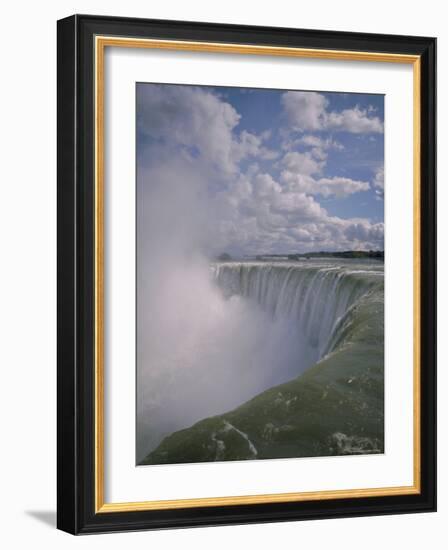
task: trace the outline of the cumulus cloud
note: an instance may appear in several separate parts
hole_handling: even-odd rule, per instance
[[[378,242],[384,238],[384,223],[371,224],[366,220],[351,220],[350,222],[345,224],[344,233],[347,239],[353,242],[363,243],[367,241],[370,242]]]
[[[289,121],[295,129],[300,131],[311,130],[317,131],[322,129],[323,125],[323,119],[326,112],[328,101],[323,95],[315,92],[297,92],[289,91],[282,95],[282,103]]]
[[[370,186],[368,182],[355,180],[345,177],[324,177],[316,178],[315,175],[320,173],[325,165],[325,161],[315,159],[312,151],[303,153],[295,152],[288,153],[283,157],[282,162],[283,169],[281,173],[281,179],[290,192],[306,193],[313,195],[320,195],[326,198],[332,196],[338,198],[342,198],[355,193],[368,190]]]
[[[308,147],[324,149],[324,150],[329,149],[344,150],[344,146],[332,138],[328,138],[324,139],[312,134],[308,134],[302,136],[296,140],[295,139],[295,144],[300,145],[308,146]]]
[[[355,133],[379,133],[383,132],[383,125],[378,117],[368,117],[368,110],[363,110],[358,107],[351,109],[346,109],[340,112],[334,112],[326,113],[324,117],[325,121],[324,126],[329,129],[336,131],[345,131]]]
[[[282,192],[281,186],[268,174],[263,174],[259,173],[253,178],[252,185],[254,196],[261,199],[267,197],[271,197]]]
[[[232,149],[233,157],[236,162],[248,157],[255,157],[264,160],[273,160],[279,157],[279,153],[270,149],[264,145],[264,141],[269,138],[269,133],[264,132],[259,135],[254,134],[247,131],[244,129],[234,141]]]
[[[279,160],[278,151],[267,145],[273,139],[270,130],[256,133],[241,128],[241,114],[229,103],[208,89],[188,86],[140,85],[137,93],[138,129],[144,138],[139,151],[140,185],[163,219],[164,236],[171,237],[178,229],[183,234],[182,247],[189,253],[196,248],[208,256],[225,251],[235,255],[267,253],[286,253],[292,251],[355,248],[382,248],[382,224],[373,224],[367,219],[348,220],[329,215],[317,200],[318,196],[341,198],[369,189],[369,182],[325,173],[328,150],[342,150],[342,146],[328,136],[302,135],[294,146],[302,147],[302,151],[290,150]],[[328,117],[326,98],[320,94],[302,94],[300,101],[310,109],[301,115],[301,124],[314,130],[322,125],[322,119]]]
[[[168,149],[176,148],[185,155],[196,159],[200,156],[200,162],[226,173],[235,173],[238,169],[238,163],[245,158],[254,157],[264,160],[277,159],[278,153],[269,149],[264,143],[270,137],[267,131],[259,135],[244,130],[238,133],[237,129],[241,116],[230,103],[224,101],[206,88],[169,85],[140,86],[137,94],[138,128],[141,133]]]
[[[378,116],[372,116],[372,111],[368,109],[364,110],[356,106],[351,109],[345,109],[339,112],[328,110],[329,103],[324,95],[316,92],[308,92],[288,91],[282,95],[282,104],[288,120],[293,130],[301,132],[308,131],[320,131],[324,130],[343,131],[353,133],[379,133],[383,132],[383,124]]]
[[[376,196],[378,200],[383,200],[384,198],[384,167],[379,167],[376,171],[374,176],[373,185],[375,189]]]
[[[271,211],[287,215],[292,214],[294,217],[294,221],[300,221],[300,223],[305,223],[319,220],[326,217],[326,212],[314,198],[303,193],[285,192],[274,195],[271,205]],[[285,218],[285,226],[291,225],[289,220]]]
[[[222,196],[222,201],[228,204],[226,222],[222,221],[223,239],[219,242],[226,243],[226,248],[237,253],[287,253],[293,250],[356,249],[377,249],[383,247],[383,224],[372,224],[367,218],[345,219],[330,215],[308,191],[293,189],[279,183],[269,173],[255,173],[244,182],[245,196],[237,199],[231,190]],[[310,176],[302,176],[312,190],[319,189],[322,195],[348,194],[357,183],[352,180],[347,181],[343,178],[322,178],[315,180]],[[366,182],[358,182],[361,187],[367,187]],[[224,211],[221,204],[221,218]],[[332,188],[326,192],[326,187]]]
[[[202,158],[226,171],[231,172],[235,170],[235,160],[232,154],[234,146],[232,133],[240,120],[240,116],[230,104],[223,101],[206,89],[185,86],[163,85],[143,85],[139,87],[137,96],[138,126],[140,131],[157,142],[172,148],[175,144],[179,147],[184,147],[185,152],[193,154],[198,151]]]
[[[363,191],[367,191],[370,187],[369,183],[364,181],[356,180],[344,177],[327,177],[315,179],[315,178],[297,173],[283,171],[281,176],[283,181],[287,184],[288,189],[293,192],[306,193],[312,195],[320,195],[326,198],[330,197],[341,198]]]
[[[287,173],[296,173],[304,175],[312,175],[321,172],[325,162],[314,159],[312,153],[308,152],[303,153],[297,152],[290,152],[285,155],[282,160],[282,165]]]

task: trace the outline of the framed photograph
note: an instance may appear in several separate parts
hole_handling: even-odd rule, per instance
[[[58,22],[58,528],[73,534],[432,511],[436,509],[435,394],[436,335],[435,158],[435,38],[429,38],[75,15]]]

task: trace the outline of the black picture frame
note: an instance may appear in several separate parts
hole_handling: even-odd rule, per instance
[[[436,511],[436,155],[436,38],[263,27],[77,15],[58,21],[58,172],[58,383],[57,416],[58,420],[57,527],[72,534],[219,525],[424,512]],[[420,57],[420,141],[421,145],[420,168],[421,266],[420,359],[420,492],[416,494],[358,497],[334,499],[153,510],[115,511],[98,513],[95,509],[95,343],[94,339],[95,307],[95,184],[95,145],[94,40],[97,35],[251,45],[412,55]]]

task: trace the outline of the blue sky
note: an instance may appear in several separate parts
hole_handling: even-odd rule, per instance
[[[235,255],[302,252],[311,250],[382,249],[384,229],[384,97],[380,95],[216,87],[203,87],[141,83],[137,85],[137,153],[138,191],[151,195],[152,185],[159,202],[167,201],[167,215],[172,217],[170,231],[188,233],[207,254],[227,251]],[[205,227],[210,239],[205,239],[183,221],[175,222],[180,217],[175,197],[180,193],[192,208],[191,217],[200,219],[201,233]],[[171,174],[168,186],[164,175]],[[162,191],[164,187],[171,189],[165,195]]]
[[[326,175],[339,175],[362,180],[370,180],[378,167],[383,166],[384,160],[384,145],[383,134],[355,134],[345,131],[334,132],[323,130],[313,134],[322,137],[335,139],[344,146],[344,150],[329,150],[325,170]],[[273,134],[267,144],[275,150],[281,147],[280,131],[285,121],[282,115],[281,97],[284,91],[235,88],[211,88],[214,92],[230,103],[242,116],[238,129],[258,134],[269,128]],[[375,191],[371,190],[360,196],[351,196],[341,200],[328,198],[323,201],[330,214],[347,217],[367,216],[383,222],[384,211],[383,203],[377,201]],[[384,122],[384,96],[371,94],[325,93],[319,92],[329,101],[329,109],[338,112],[358,106],[362,109],[374,109],[375,114]]]

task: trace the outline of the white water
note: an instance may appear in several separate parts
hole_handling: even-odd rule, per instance
[[[337,264],[331,261],[302,263],[231,262],[208,265],[197,261],[165,271],[163,279],[149,280],[143,295],[150,307],[139,306],[137,410],[137,459],[141,458],[154,448],[166,434],[189,426],[201,419],[230,410],[243,403],[266,389],[296,377],[322,357],[329,345],[333,328],[352,304],[368,290],[382,272],[370,267]]]
[[[307,344],[314,349],[319,359],[328,351],[334,327],[352,305],[384,276],[380,263],[372,264],[368,270],[361,264],[355,269],[348,262],[310,261],[299,264],[295,262],[241,262],[217,263],[212,266],[213,276],[226,296],[239,295],[256,302],[275,320],[286,319],[295,324],[298,333],[305,336]]]

